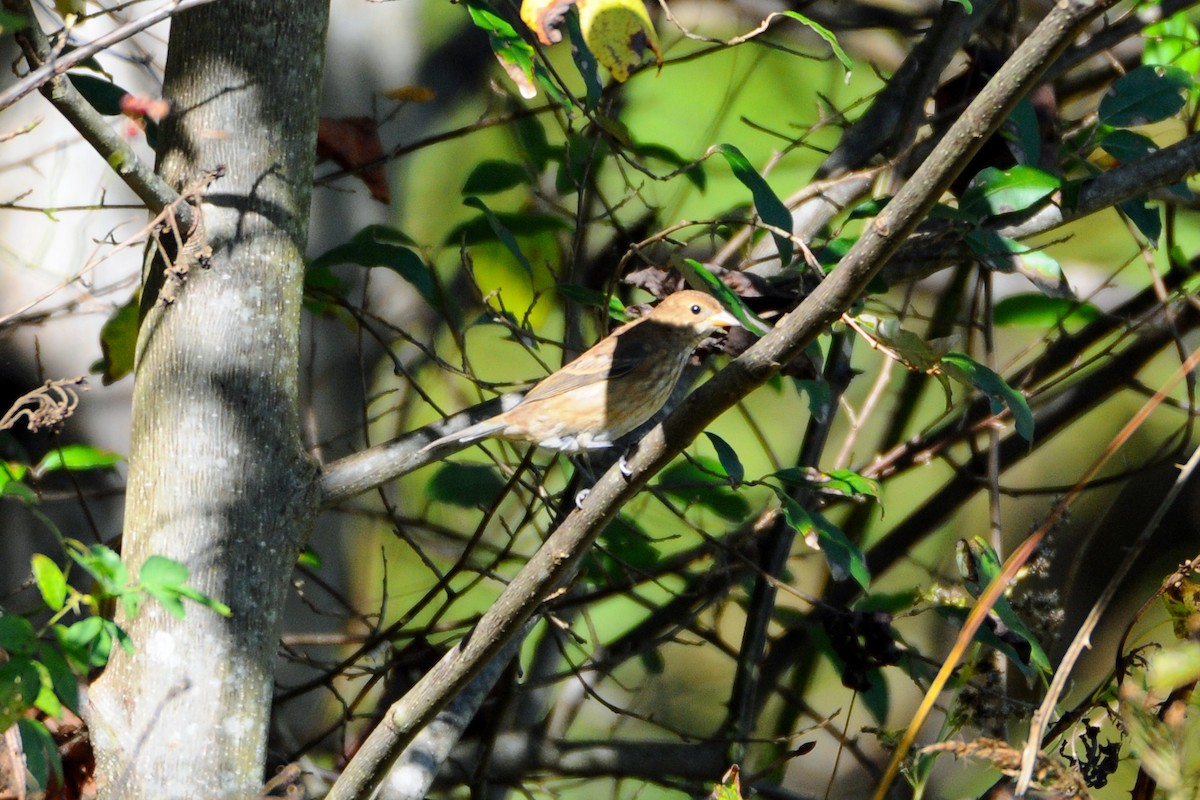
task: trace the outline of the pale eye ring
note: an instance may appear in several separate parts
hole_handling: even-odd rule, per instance
[[[692,313],[697,315],[701,313],[701,306],[698,304],[693,304],[690,309],[691,313]]]

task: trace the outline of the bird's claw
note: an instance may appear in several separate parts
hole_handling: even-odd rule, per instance
[[[626,458],[626,455],[623,454],[618,461],[618,468],[621,475],[628,479],[632,477],[633,472]]]
[[[590,488],[581,489],[575,496],[574,503],[577,509],[582,509],[584,502],[591,492]]]

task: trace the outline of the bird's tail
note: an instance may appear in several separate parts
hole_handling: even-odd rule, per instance
[[[421,448],[417,453],[425,453],[451,443],[466,444],[485,438],[503,429],[506,425],[493,417],[474,424],[456,432],[440,437],[428,443]]]

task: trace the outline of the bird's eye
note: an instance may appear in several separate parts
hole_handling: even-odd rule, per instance
[[[701,306],[698,304],[693,304],[690,308],[691,313],[699,315],[701,312]]]

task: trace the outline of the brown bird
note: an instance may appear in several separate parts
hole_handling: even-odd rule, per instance
[[[521,442],[568,453],[607,447],[654,415],[668,400],[693,350],[705,338],[719,329],[740,324],[711,295],[687,289],[670,295],[645,316],[621,326],[569,364],[538,382],[514,408],[426,444],[421,453],[451,442],[466,443],[489,437]]]

